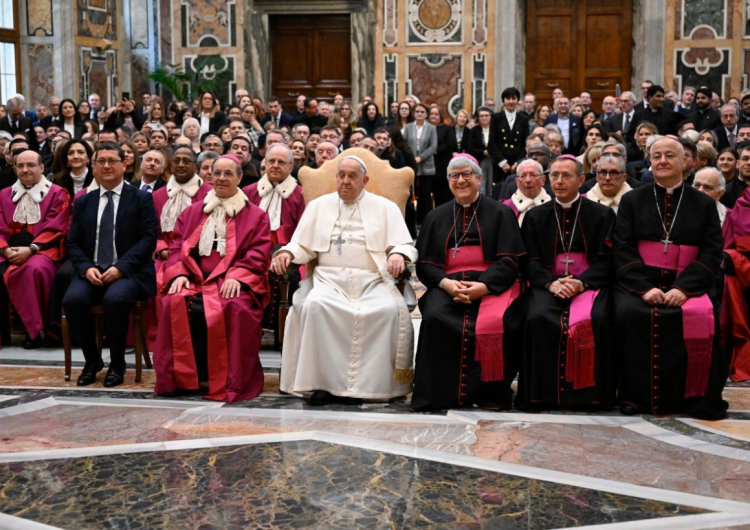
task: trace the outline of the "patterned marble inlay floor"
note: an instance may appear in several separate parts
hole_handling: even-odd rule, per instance
[[[402,528],[471,529],[476,528],[541,529],[633,521],[697,514],[704,510],[577,487],[317,441],[302,441],[239,446],[0,464],[0,511],[17,517],[68,528],[147,528],[151,529],[214,528],[303,529]]]

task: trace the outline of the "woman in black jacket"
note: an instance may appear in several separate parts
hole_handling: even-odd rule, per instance
[[[385,123],[376,104],[371,102],[366,102],[362,108],[362,116],[358,121],[357,126],[366,130],[369,137],[372,136],[377,129],[385,126]]]
[[[436,170],[433,183],[433,194],[436,207],[450,201],[453,197],[447,182],[447,168],[448,164],[454,155],[458,152],[458,148],[453,126],[445,124],[441,109],[437,104],[430,105],[428,120],[437,128],[437,150],[434,156]]]
[[[136,105],[134,100],[120,100],[108,116],[104,127],[115,130],[123,125],[127,125],[134,131],[140,131],[143,125],[143,121],[140,115],[136,110]]]
[[[79,116],[78,109],[76,103],[71,99],[66,98],[61,101],[60,106],[60,116],[57,121],[58,126],[60,131],[64,130],[68,132],[73,138],[80,139],[85,132],[85,127]]]
[[[225,114],[219,110],[219,102],[213,93],[206,91],[201,94],[200,100],[201,112],[195,117],[201,125],[201,134],[208,132],[218,132],[221,127],[227,123]]]

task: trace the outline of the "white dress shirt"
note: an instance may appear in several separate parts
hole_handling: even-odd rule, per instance
[[[148,191],[146,192],[152,193],[154,192],[154,188],[158,178],[156,179],[150,183],[146,183],[142,181],[141,181],[140,185],[140,189],[143,191]]]
[[[570,132],[570,117],[563,118],[558,115],[557,124],[561,131],[564,141],[564,145],[566,148],[569,146]]]
[[[516,117],[516,112],[512,112],[504,111],[507,120],[510,128],[512,129],[514,126],[515,121]]]
[[[97,260],[99,244],[99,234],[101,218],[108,201],[105,192],[110,191],[100,186],[99,191],[100,197],[97,218],[97,227],[94,254],[94,263],[98,265]],[[124,185],[124,180],[112,190],[114,193],[112,198],[114,209],[114,219],[113,244],[114,248],[113,255],[113,264],[115,264],[118,258],[115,244],[116,234],[116,221],[120,198]]]
[[[206,133],[209,132],[210,122],[210,116],[207,114],[201,113],[200,118],[200,125],[201,135]]]

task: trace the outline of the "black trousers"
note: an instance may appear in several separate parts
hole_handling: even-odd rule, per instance
[[[63,299],[63,305],[71,331],[82,349],[87,364],[92,364],[99,359],[96,343],[94,316],[89,312],[92,305],[102,305],[105,315],[105,327],[110,349],[111,365],[125,365],[126,340],[129,327],[131,306],[140,299],[138,285],[131,278],[121,278],[112,283],[101,286],[94,285],[84,278],[75,275]]]

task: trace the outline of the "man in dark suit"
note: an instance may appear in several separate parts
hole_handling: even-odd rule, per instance
[[[13,97],[7,101],[6,106],[8,110],[8,114],[6,118],[0,121],[0,129],[9,132],[10,134],[23,133],[27,135],[30,140],[35,137],[33,130],[32,120],[24,115],[24,107],[23,103],[20,99]]]
[[[619,132],[624,136],[631,126],[635,113],[634,109],[635,101],[635,96],[633,92],[629,91],[621,92],[620,99],[620,104],[621,112],[614,115],[611,119],[607,121],[608,129],[612,132]]]
[[[721,124],[720,113],[711,107],[711,101],[712,91],[708,88],[702,87],[697,90],[693,105],[693,109],[687,116],[694,126],[697,131],[712,130],[718,128]]]
[[[634,111],[638,112],[646,108],[648,108],[649,104],[647,98],[647,91],[654,83],[650,80],[644,80],[641,84],[641,101],[634,106]]]
[[[126,366],[124,354],[131,306],[137,301],[156,295],[156,281],[153,256],[156,246],[158,222],[151,195],[125,183],[124,178],[123,150],[116,144],[107,142],[99,145],[94,157],[94,170],[100,188],[94,192],[83,195],[76,201],[67,243],[67,251],[77,273],[66,292],[63,303],[69,324],[83,351],[86,361],[83,371],[78,379],[77,386],[86,386],[94,383],[98,372],[103,368],[103,362],[97,350],[91,306],[101,304],[105,313],[106,334],[109,342],[111,362],[104,383],[104,387],[114,387],[123,383]]]
[[[59,112],[60,102],[60,98],[54,96],[49,99],[48,110],[49,108],[49,114],[40,120],[40,124],[44,127],[49,123],[58,121],[60,117]]]
[[[155,192],[167,183],[163,177],[165,162],[164,155],[160,149],[152,149],[143,154],[141,165],[142,178],[134,180],[131,184],[138,189],[151,193]]]
[[[505,177],[514,172],[517,164],[525,155],[525,141],[529,133],[529,119],[525,114],[517,112],[516,108],[520,99],[520,91],[514,87],[508,87],[502,93],[503,109],[493,114],[490,123],[490,132],[488,146],[488,151],[492,159],[494,182],[503,182]]]
[[[563,135],[565,147],[564,154],[572,154],[576,156],[580,154],[580,150],[582,138],[582,126],[579,118],[570,114],[570,100],[566,97],[561,97],[556,100],[557,108],[557,114],[550,115],[546,120],[544,125],[552,123],[559,127]]]
[[[261,119],[261,125],[264,125],[268,122],[273,120],[274,124],[274,129],[279,129],[283,126],[292,126],[294,119],[290,114],[283,112],[281,100],[275,96],[271,96],[268,101],[269,112]]]
[[[734,104],[724,104],[720,110],[720,119],[722,125],[714,129],[718,140],[717,152],[729,147],[735,148],[737,144],[739,110]]]
[[[312,130],[317,128],[318,130],[328,124],[328,119],[318,113],[318,103],[316,98],[311,97],[304,100],[304,113],[298,117],[294,119],[294,123],[304,123]]]
[[[665,90],[660,85],[651,85],[648,89],[647,93],[648,107],[635,113],[632,125],[629,129],[626,135],[626,139],[631,145],[634,141],[634,133],[638,126],[642,122],[649,122],[655,125],[660,135],[677,135],[677,124],[683,119],[681,115],[665,107]]]

